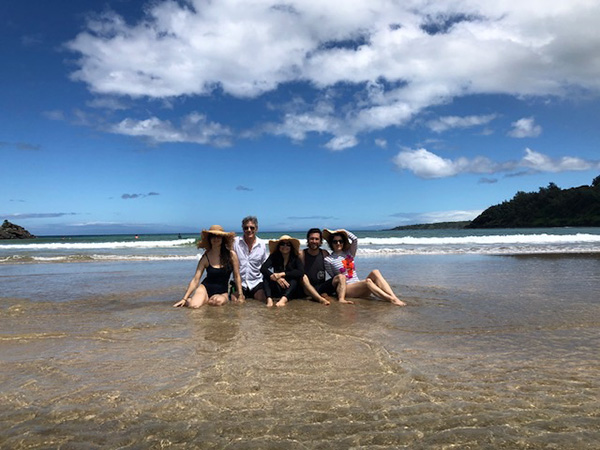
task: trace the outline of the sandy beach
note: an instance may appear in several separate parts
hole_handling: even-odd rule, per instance
[[[360,268],[379,267],[410,306],[399,308],[377,301],[359,300],[355,306],[337,304],[327,307],[308,301],[293,301],[283,309],[268,309],[258,302],[197,310],[171,308],[194,269],[191,261],[168,261],[4,265],[0,276],[3,288],[0,304],[0,419],[0,448],[503,448],[594,448],[600,437],[600,358],[596,349],[600,347],[600,260],[597,255],[527,256],[421,255],[400,257],[362,257]]]

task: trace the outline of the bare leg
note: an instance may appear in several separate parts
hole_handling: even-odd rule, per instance
[[[336,289],[337,296],[340,303],[353,304],[353,302],[346,300],[346,294],[347,288],[346,277],[340,273],[333,278],[333,285]]]
[[[303,287],[305,293],[311,297],[316,301],[326,306],[330,304],[330,302],[318,293],[311,283],[305,274],[302,279],[302,283]]]
[[[374,270],[366,277],[372,280],[378,287],[386,293],[391,296],[391,303],[400,306],[405,306],[406,304],[399,299],[394,293],[390,286],[383,276],[379,270]]]
[[[388,294],[382,290],[374,283],[372,279],[368,278],[363,281],[361,281],[347,285],[347,290],[346,292],[348,296],[353,297],[365,298],[366,300],[372,294],[379,298],[390,302],[395,304],[393,301],[393,297]]]
[[[204,285],[200,284],[192,296],[188,301],[186,306],[193,308],[198,308],[202,306],[208,302],[208,294]]]
[[[214,306],[221,306],[227,303],[228,299],[228,298],[227,294],[216,294],[212,296],[208,299],[208,304]]]

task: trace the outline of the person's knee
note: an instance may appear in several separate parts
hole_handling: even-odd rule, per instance
[[[372,286],[374,285],[374,281],[370,278],[366,278],[365,281],[368,286]]]
[[[368,279],[369,278],[373,279],[382,278],[381,272],[377,269],[374,270],[370,272]]]

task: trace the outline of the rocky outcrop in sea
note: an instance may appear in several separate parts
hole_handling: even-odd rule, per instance
[[[22,227],[5,220],[0,229],[0,239],[30,239],[37,238]]]

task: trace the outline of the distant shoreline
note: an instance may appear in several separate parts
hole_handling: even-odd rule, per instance
[[[471,224],[471,221],[457,221],[453,222],[443,222],[420,224],[416,224],[396,227],[383,231],[402,230],[427,230],[450,229],[462,229],[467,228],[467,226]]]

